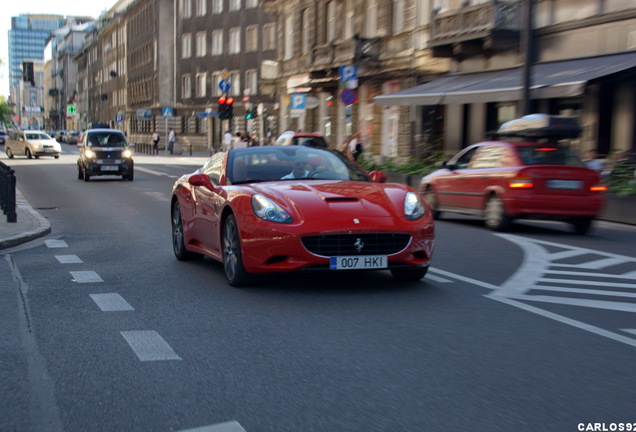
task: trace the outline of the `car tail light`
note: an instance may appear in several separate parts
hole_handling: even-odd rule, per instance
[[[509,181],[509,187],[515,189],[528,189],[533,187],[533,182],[532,178],[528,177],[515,177]]]
[[[592,192],[606,192],[608,188],[607,186],[599,184],[596,184],[592,186],[590,188],[591,193]]]

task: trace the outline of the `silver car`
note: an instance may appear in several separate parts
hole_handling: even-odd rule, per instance
[[[34,157],[38,158],[41,156],[51,156],[57,159],[61,153],[61,146],[57,141],[43,131],[35,130],[27,130],[11,133],[5,143],[5,152],[9,158],[17,156],[23,155],[30,159]]]

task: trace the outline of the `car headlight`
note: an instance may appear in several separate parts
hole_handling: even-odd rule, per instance
[[[132,153],[130,149],[125,149],[122,153],[123,158],[130,158],[132,155]]]
[[[86,149],[84,153],[85,157],[91,159],[95,157],[95,152],[89,149]]]
[[[256,215],[261,218],[268,221],[283,223],[292,223],[293,220],[289,214],[273,201],[266,197],[260,194],[255,194],[251,200],[253,209]]]
[[[404,213],[406,218],[410,220],[414,220],[419,218],[423,216],[425,212],[424,206],[422,202],[417,194],[413,192],[407,192],[404,202]]]

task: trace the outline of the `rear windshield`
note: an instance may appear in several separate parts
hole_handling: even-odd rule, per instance
[[[563,147],[551,145],[540,145],[515,146],[522,160],[525,165],[556,165],[579,166],[585,166],[584,164],[576,154],[569,149]]]

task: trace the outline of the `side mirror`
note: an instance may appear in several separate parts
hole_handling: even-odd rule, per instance
[[[211,190],[215,190],[215,187],[207,174],[195,174],[191,176],[190,176],[188,181],[190,185],[195,186],[203,186]]]
[[[373,182],[378,183],[385,183],[387,180],[387,176],[385,172],[381,171],[370,171],[369,176],[372,180]]]

